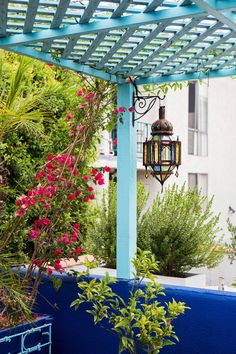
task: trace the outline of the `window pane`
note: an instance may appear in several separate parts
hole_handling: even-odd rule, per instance
[[[206,98],[202,97],[200,97],[199,104],[199,130],[202,132],[207,133],[208,129],[208,101]]]
[[[201,156],[207,156],[208,154],[208,138],[207,134],[199,133],[199,148],[198,155]]]
[[[198,185],[198,178],[197,174],[193,173],[189,173],[188,176],[188,187],[192,189],[196,188]]]
[[[209,195],[208,194],[208,175],[206,174],[199,174],[198,177],[198,187],[200,191],[201,189],[202,194],[205,196]]]
[[[189,85],[189,113],[195,113],[196,109],[196,84],[195,82],[191,82]]]

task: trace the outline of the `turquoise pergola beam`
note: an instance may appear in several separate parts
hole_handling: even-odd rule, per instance
[[[162,21],[169,21],[171,22],[178,19],[182,19],[188,17],[195,17],[203,14],[204,10],[195,5],[191,5],[187,6],[179,7],[169,9],[145,13],[113,19],[96,21],[84,24],[77,24],[55,29],[43,30],[29,34],[22,34],[6,37],[0,39],[0,47],[4,48],[5,47],[25,44],[33,42],[51,40],[64,37],[70,37],[92,33],[106,32],[117,29],[132,27],[136,28],[140,26],[154,23],[158,23]],[[235,1],[235,7],[236,5],[236,0]]]
[[[132,121],[132,114],[127,110],[123,115],[123,123],[118,122],[117,127],[117,139],[118,143],[117,156],[117,277],[122,278],[131,279],[133,271],[132,260],[136,253],[137,233],[136,229],[137,219],[137,195],[137,177],[136,154],[136,148],[137,144],[136,139],[136,126],[133,126]],[[133,84],[123,84],[118,86],[118,105],[119,107],[123,106],[127,108],[131,107],[133,104]]]
[[[4,36],[6,35],[7,21],[8,4],[8,0],[2,0],[1,3],[0,20],[0,36]]]
[[[86,65],[79,64],[67,59],[60,58],[60,60],[58,61],[52,58],[51,55],[35,50],[31,48],[27,47],[15,46],[17,47],[13,47],[9,48],[9,50],[15,53],[26,56],[49,63],[66,68],[67,69],[72,70],[77,72],[81,72],[87,75],[115,83],[124,83],[125,81],[123,79],[110,74],[90,67]]]
[[[206,11],[209,15],[213,16],[224,24],[226,25],[234,31],[236,31],[236,15],[231,12],[225,14],[217,10],[216,7],[217,1],[215,0],[195,0],[195,3],[200,7]]]
[[[206,71],[202,72],[196,72],[183,74],[167,75],[157,76],[159,75],[154,75],[147,77],[138,79],[134,82],[138,85],[159,84],[171,82],[184,81],[189,81],[214,78],[219,78],[231,76],[236,76],[236,68],[232,68],[234,69],[211,70],[207,72]]]
[[[34,22],[36,17],[39,4],[39,1],[41,0],[29,0],[28,6],[25,18],[24,28],[23,29],[23,33],[29,33],[33,30]]]

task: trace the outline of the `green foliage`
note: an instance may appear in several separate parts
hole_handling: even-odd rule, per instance
[[[184,303],[173,300],[163,305],[158,301],[159,296],[164,296],[163,288],[156,281],[152,273],[158,271],[158,266],[154,258],[148,251],[142,253],[133,262],[136,269],[134,284],[131,290],[127,302],[111,289],[116,280],[112,278],[110,278],[108,274],[103,278],[98,279],[94,278],[90,282],[82,281],[78,283],[80,291],[76,300],[70,305],[76,309],[82,304],[87,303],[91,305],[91,309],[87,310],[94,318],[94,323],[99,324],[116,335],[119,339],[119,354],[125,351],[131,354],[136,354],[143,350],[148,353],[158,354],[164,346],[175,344],[174,340],[178,340],[173,328],[172,321],[185,312],[186,307]],[[140,288],[140,285],[144,278],[148,279],[145,288]]]
[[[87,252],[92,254],[97,257],[108,267],[115,268],[116,266],[116,198],[116,184],[114,181],[110,181],[108,189],[104,191],[100,202],[99,199],[97,203],[93,208],[89,210],[90,222],[87,227],[85,246]],[[143,184],[139,182],[137,192],[137,214],[138,226],[139,228],[142,221],[142,214],[148,198],[148,195]]]
[[[231,264],[235,261],[236,257],[236,226],[233,225],[229,218],[227,220],[228,230],[231,234],[231,239],[229,245],[227,242],[226,246],[229,260],[231,261]]]
[[[158,260],[161,274],[180,276],[187,272],[193,267],[197,267],[206,266],[210,268],[215,266],[220,262],[223,257],[222,247],[220,246],[220,242],[217,238],[217,233],[220,231],[218,227],[219,215],[213,215],[211,211],[213,198],[207,202],[207,198],[201,195],[199,191],[190,189],[186,190],[184,185],[179,189],[175,184],[171,187],[164,190],[164,195],[158,194],[151,207],[144,215],[142,224],[138,231],[138,243],[140,248],[150,250]]]

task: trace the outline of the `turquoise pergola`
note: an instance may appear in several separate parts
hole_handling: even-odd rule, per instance
[[[236,0],[106,0],[0,0],[0,48],[24,55],[118,84],[118,106],[132,106],[133,85],[125,80],[130,76],[134,77],[137,85],[162,83],[167,82],[229,76],[236,75]],[[130,278],[132,274],[131,260],[136,252],[136,129],[132,124],[131,114],[127,111],[124,115],[124,124],[118,124],[117,186],[118,190],[117,233],[117,276],[123,278]]]

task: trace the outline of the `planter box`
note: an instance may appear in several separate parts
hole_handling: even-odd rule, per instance
[[[196,274],[188,273],[187,272],[186,277],[182,278],[178,277],[162,276],[163,275],[158,276],[158,279],[161,284],[175,285],[180,286],[194,287],[199,288],[205,288],[206,286],[206,275],[204,274]]]
[[[0,354],[25,354],[32,353],[51,354],[51,335],[52,317],[42,315],[30,323],[26,323],[16,326],[1,330],[0,331]]]
[[[161,276],[163,275],[157,276],[158,281],[162,284],[182,286],[194,287],[199,288],[205,288],[206,286],[206,275],[204,274],[198,274],[188,273],[187,272],[186,277],[182,278],[183,277],[179,277]],[[106,272],[108,272],[110,276],[115,277],[116,277],[116,271],[117,270],[108,268],[99,267],[94,269],[90,271],[92,275],[105,275]],[[76,269],[78,268],[74,267],[72,268],[78,270]]]

